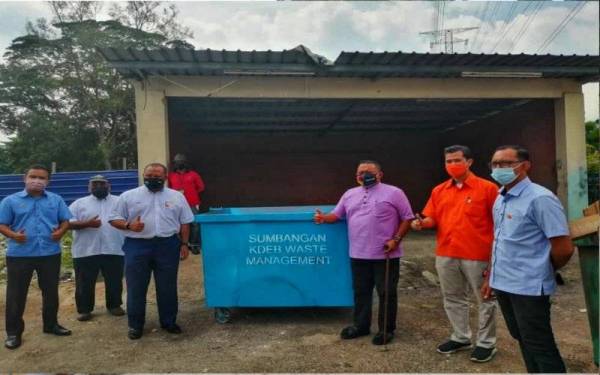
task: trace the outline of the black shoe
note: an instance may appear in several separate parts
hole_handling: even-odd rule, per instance
[[[44,328],[43,332],[46,333],[55,335],[60,336],[68,336],[72,334],[71,330],[67,329],[63,327],[57,323],[53,327],[49,328]]]
[[[77,320],[82,322],[91,320],[92,318],[92,314],[90,313],[81,313],[77,318]]]
[[[384,337],[383,332],[379,332],[373,337],[372,341],[373,345],[383,345],[387,344],[393,340],[394,336],[395,335],[391,332],[387,332]]]
[[[350,339],[359,338],[357,337],[365,336],[370,334],[370,330],[359,330],[357,327],[353,326],[348,326],[343,329],[340,334],[340,337],[345,340]]]
[[[114,316],[124,316],[126,313],[121,306],[109,309],[108,308],[109,313]]]
[[[128,328],[128,338],[132,340],[136,340],[141,338],[143,334],[143,330],[141,329]]]
[[[478,346],[476,346],[476,347],[472,352],[470,357],[471,361],[476,362],[482,363],[490,361],[496,353],[497,352],[496,348],[485,348]]]
[[[443,354],[449,354],[462,350],[470,349],[472,347],[470,343],[462,343],[451,340],[448,341],[442,344],[437,347],[437,352]]]
[[[161,327],[169,333],[174,334],[180,334],[183,332],[181,328],[176,324],[172,324],[174,325],[163,327]]]
[[[191,245],[189,248],[190,252],[195,255],[197,255],[201,253],[201,249],[199,245]]]
[[[5,340],[5,347],[12,350],[16,349],[21,346],[22,342],[21,337],[21,335],[8,335],[6,339]]]

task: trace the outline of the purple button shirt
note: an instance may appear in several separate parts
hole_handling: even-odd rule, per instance
[[[350,189],[346,191],[332,212],[340,219],[346,218],[348,225],[348,233],[350,249],[350,257],[358,259],[385,259],[384,248],[385,243],[395,235],[401,221],[413,219],[414,217],[409,201],[403,191],[397,187],[381,183],[375,185],[368,189],[361,186]],[[390,258],[397,258],[403,256],[403,250],[400,244],[398,247],[390,252]]]

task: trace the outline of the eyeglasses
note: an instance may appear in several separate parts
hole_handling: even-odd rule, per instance
[[[518,166],[518,165],[522,163],[523,162],[518,160],[514,161],[498,160],[497,161],[493,161],[488,163],[488,165],[490,169],[499,168],[514,168]]]

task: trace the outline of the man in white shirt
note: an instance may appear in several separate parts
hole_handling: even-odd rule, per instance
[[[154,274],[157,302],[160,324],[163,329],[172,334],[179,334],[183,330],[175,323],[178,308],[177,287],[177,277],[179,261],[187,258],[189,254],[189,232],[194,216],[183,194],[177,191],[164,186],[167,176],[167,167],[158,163],[151,163],[143,169],[144,185],[122,193],[109,219],[112,226],[123,231],[126,237],[123,247],[125,255],[125,273],[127,285],[127,309],[129,329],[128,337],[133,340],[142,338],[145,321],[146,295],[151,275]]]
[[[113,315],[120,316],[126,314],[122,307],[122,285],[124,261],[122,247],[124,239],[124,235],[109,224],[108,219],[119,197],[110,194],[110,183],[103,175],[94,175],[89,182],[89,190],[91,194],[72,203],[69,208],[73,217],[70,221],[70,227],[73,231],[72,255],[74,264],[76,284],[75,297],[79,321],[86,321],[91,320],[95,302],[95,285],[99,272],[102,272],[105,284],[106,309]]]

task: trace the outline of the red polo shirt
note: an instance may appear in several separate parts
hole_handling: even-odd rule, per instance
[[[451,179],[440,184],[434,188],[424,210],[423,214],[434,219],[437,226],[437,244],[436,255],[472,260],[489,261],[493,239],[493,220],[492,215],[493,205],[498,193],[498,187],[493,183],[470,173],[460,189]]]
[[[181,172],[170,172],[168,176],[169,187],[172,189],[177,190],[183,193],[189,205],[193,207],[199,205],[201,202],[200,197],[200,193],[204,191],[205,187],[203,180],[197,172],[193,171]]]

